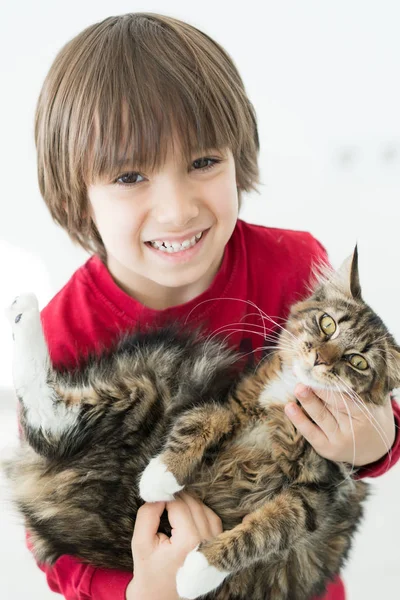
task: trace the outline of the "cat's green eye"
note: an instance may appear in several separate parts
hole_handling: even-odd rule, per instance
[[[326,314],[324,314],[319,321],[320,327],[323,333],[330,336],[335,333],[336,329],[336,324],[333,318]]]
[[[349,357],[349,361],[351,365],[359,370],[365,370],[368,368],[368,364],[365,358],[360,355],[356,354],[354,354]]]

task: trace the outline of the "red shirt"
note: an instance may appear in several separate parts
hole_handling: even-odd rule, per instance
[[[210,332],[217,332],[252,357],[254,351],[267,344],[264,340],[266,334],[276,330],[287,316],[290,305],[306,295],[312,264],[326,259],[325,249],[308,233],[269,228],[248,224],[239,220],[233,234],[226,247],[222,264],[210,287],[201,295],[187,303],[161,311],[148,308],[129,296],[116,285],[107,269],[97,256],[93,256],[79,269],[42,312],[42,320],[51,358],[55,365],[71,367],[77,363],[78,356],[110,346],[119,335],[140,325],[162,324],[179,319],[194,324],[201,324]],[[67,600],[125,600],[126,587],[132,577],[131,573],[96,568],[82,563],[72,556],[61,556],[53,567],[41,565],[51,589],[64,595]],[[397,461],[400,455],[400,437],[398,435],[392,451],[391,463],[387,457],[361,470],[367,476],[376,476],[384,472]],[[323,600],[344,600],[344,589],[340,579],[330,586]],[[400,408],[393,402],[396,419],[400,425]]]

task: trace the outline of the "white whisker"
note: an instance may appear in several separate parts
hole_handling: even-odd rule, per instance
[[[355,460],[356,450],[355,437],[354,430],[351,418],[351,414],[346,402],[342,394],[342,391],[339,386],[335,383],[334,385],[336,386],[337,390],[341,397],[345,405],[347,413],[348,413],[350,422],[351,432],[352,430],[353,448],[353,461],[351,465],[351,469],[350,471],[342,481],[334,486],[334,487],[338,487],[344,483],[349,479],[351,479],[352,476],[355,471],[354,466],[355,468]]]
[[[352,399],[359,410],[367,417],[371,424],[374,428],[381,439],[384,445],[386,451],[389,457],[389,463],[390,465],[392,452],[389,445],[389,441],[386,436],[384,431],[376,419],[372,414],[360,396],[353,390],[350,387],[341,377],[337,375],[337,377],[348,391],[347,392]]]
[[[335,383],[338,393],[339,393],[342,400],[346,409],[349,419],[350,427],[352,435],[353,443],[353,460],[351,464],[351,470],[350,475],[354,472],[356,453],[356,443],[354,430],[351,412],[345,399],[342,391],[339,386]]]

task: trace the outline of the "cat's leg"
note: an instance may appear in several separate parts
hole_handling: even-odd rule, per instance
[[[140,495],[144,500],[149,502],[173,500],[175,494],[181,490],[195,468],[201,461],[207,449],[215,446],[232,433],[237,422],[234,413],[227,407],[212,402],[188,411],[178,419],[169,435],[162,453],[152,459],[142,474],[139,484]]]
[[[25,294],[16,298],[13,303],[7,310],[7,315],[11,323],[14,341],[13,356],[13,376],[16,393],[21,403],[21,423],[29,442],[41,453],[46,454],[46,445],[52,444],[75,425],[80,405],[73,405],[67,406],[58,395],[50,382],[51,366],[48,350],[42,328],[38,303],[34,294]]]
[[[283,492],[249,515],[246,520],[234,528],[223,533],[211,540],[200,543],[198,547],[188,554],[183,565],[177,573],[177,590],[179,595],[190,600],[207,593],[219,586],[227,576],[260,561],[266,561],[272,555],[282,554],[282,564],[285,554],[290,549],[294,550],[296,542],[307,534],[314,525],[313,520],[314,516],[309,514],[311,510],[300,494],[289,491]]]

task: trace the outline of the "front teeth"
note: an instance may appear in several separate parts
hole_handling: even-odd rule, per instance
[[[182,243],[157,240],[150,242],[153,247],[161,251],[171,253],[179,252],[195,245],[202,236],[204,232],[199,232],[201,233],[197,234],[190,239],[185,240]]]

